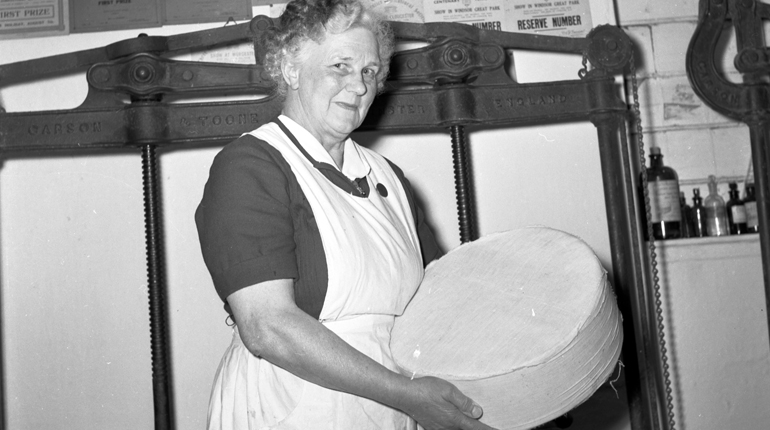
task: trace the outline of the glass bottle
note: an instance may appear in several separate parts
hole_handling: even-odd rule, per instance
[[[743,200],[746,213],[746,231],[749,233],[758,233],[758,216],[756,199],[755,194],[755,187],[753,183],[746,183],[745,189],[746,193],[746,198]]]
[[[702,203],[702,199],[699,188],[694,188],[693,193],[692,220],[693,233],[692,237],[704,237],[708,236],[706,222],[706,210]]]
[[[692,214],[692,208],[687,204],[686,197],[684,192],[680,192],[680,196],[681,224],[681,238],[688,238],[693,237]]]
[[[726,204],[726,210],[728,218],[728,223],[731,235],[740,234],[745,234],[747,231],[747,215],[744,203],[740,198],[740,193],[735,182],[729,182],[729,199]]]
[[[678,177],[674,169],[664,166],[660,148],[650,147],[650,166],[647,170],[648,189],[650,205],[650,213],[654,239],[658,240],[678,238],[681,236],[681,222],[682,218],[679,198],[680,196]]]
[[[723,198],[718,194],[716,177],[710,174],[708,183],[709,189],[709,193],[704,202],[704,206],[706,209],[706,223],[708,236],[724,236],[729,235],[729,229],[725,203]]]

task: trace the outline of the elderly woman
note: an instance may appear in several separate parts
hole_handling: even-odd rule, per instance
[[[395,315],[401,314],[422,280],[424,264],[438,256],[438,247],[413,199],[411,190],[402,172],[383,157],[356,144],[348,135],[361,124],[378,90],[383,86],[393,48],[393,37],[386,23],[362,7],[358,0],[298,0],[288,4],[278,27],[266,37],[266,69],[271,72],[285,103],[280,117],[227,145],[215,158],[196,217],[203,254],[216,288],[234,322],[234,336],[216,374],[209,407],[209,429],[250,429],[351,430],[416,428],[415,421],[426,429],[490,429],[478,421],[482,409],[445,380],[433,378],[411,378],[398,374],[388,346]]]

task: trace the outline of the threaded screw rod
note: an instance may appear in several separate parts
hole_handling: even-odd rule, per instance
[[[464,127],[460,125],[450,126],[450,135],[451,135],[456,195],[461,243],[466,243],[476,239],[473,200],[472,193],[471,180],[469,172],[467,152],[467,145],[464,132]]]
[[[154,145],[144,145],[142,149],[142,158],[146,246],[150,325],[152,372],[155,430],[170,430],[172,426],[171,401],[169,390],[169,375],[166,309],[162,227],[159,182],[158,177],[157,158]]]

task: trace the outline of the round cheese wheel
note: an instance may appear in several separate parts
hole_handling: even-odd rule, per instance
[[[495,428],[511,430],[532,428],[562,415],[588,399],[610,376],[619,357],[622,341],[621,319],[606,272],[592,250],[579,238],[560,231],[544,227],[530,227],[489,235],[470,243],[461,245],[427,267],[424,280],[402,316],[396,318],[391,340],[391,348],[396,362],[403,374],[411,377],[434,376],[446,379],[483,407],[484,411],[481,421]]]

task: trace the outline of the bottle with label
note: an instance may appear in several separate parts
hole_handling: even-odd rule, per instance
[[[740,198],[740,193],[735,182],[731,182],[729,185],[729,199],[726,205],[726,210],[728,217],[728,223],[731,235],[740,234],[745,234],[747,231],[747,215],[744,203]]]
[[[687,204],[686,197],[684,192],[680,192],[680,205],[682,221],[681,222],[681,238],[688,238],[693,237],[692,214],[692,208]]]
[[[693,233],[692,237],[704,237],[708,236],[706,222],[706,210],[702,203],[702,199],[699,188],[693,188],[693,204],[691,213],[692,215],[692,221]]]
[[[755,187],[753,183],[746,183],[745,189],[746,193],[745,199],[743,200],[746,213],[746,231],[749,233],[758,233],[758,216],[756,199],[755,194]]]
[[[704,206],[706,209],[706,223],[708,236],[724,236],[729,235],[729,228],[725,202],[723,198],[718,193],[716,176],[710,174],[708,183],[709,189],[709,193],[704,202]]]
[[[648,189],[650,205],[650,214],[654,239],[659,240],[677,238],[681,237],[681,223],[682,219],[679,196],[680,196],[678,177],[674,169],[664,166],[660,148],[650,147],[650,166],[647,170]]]

